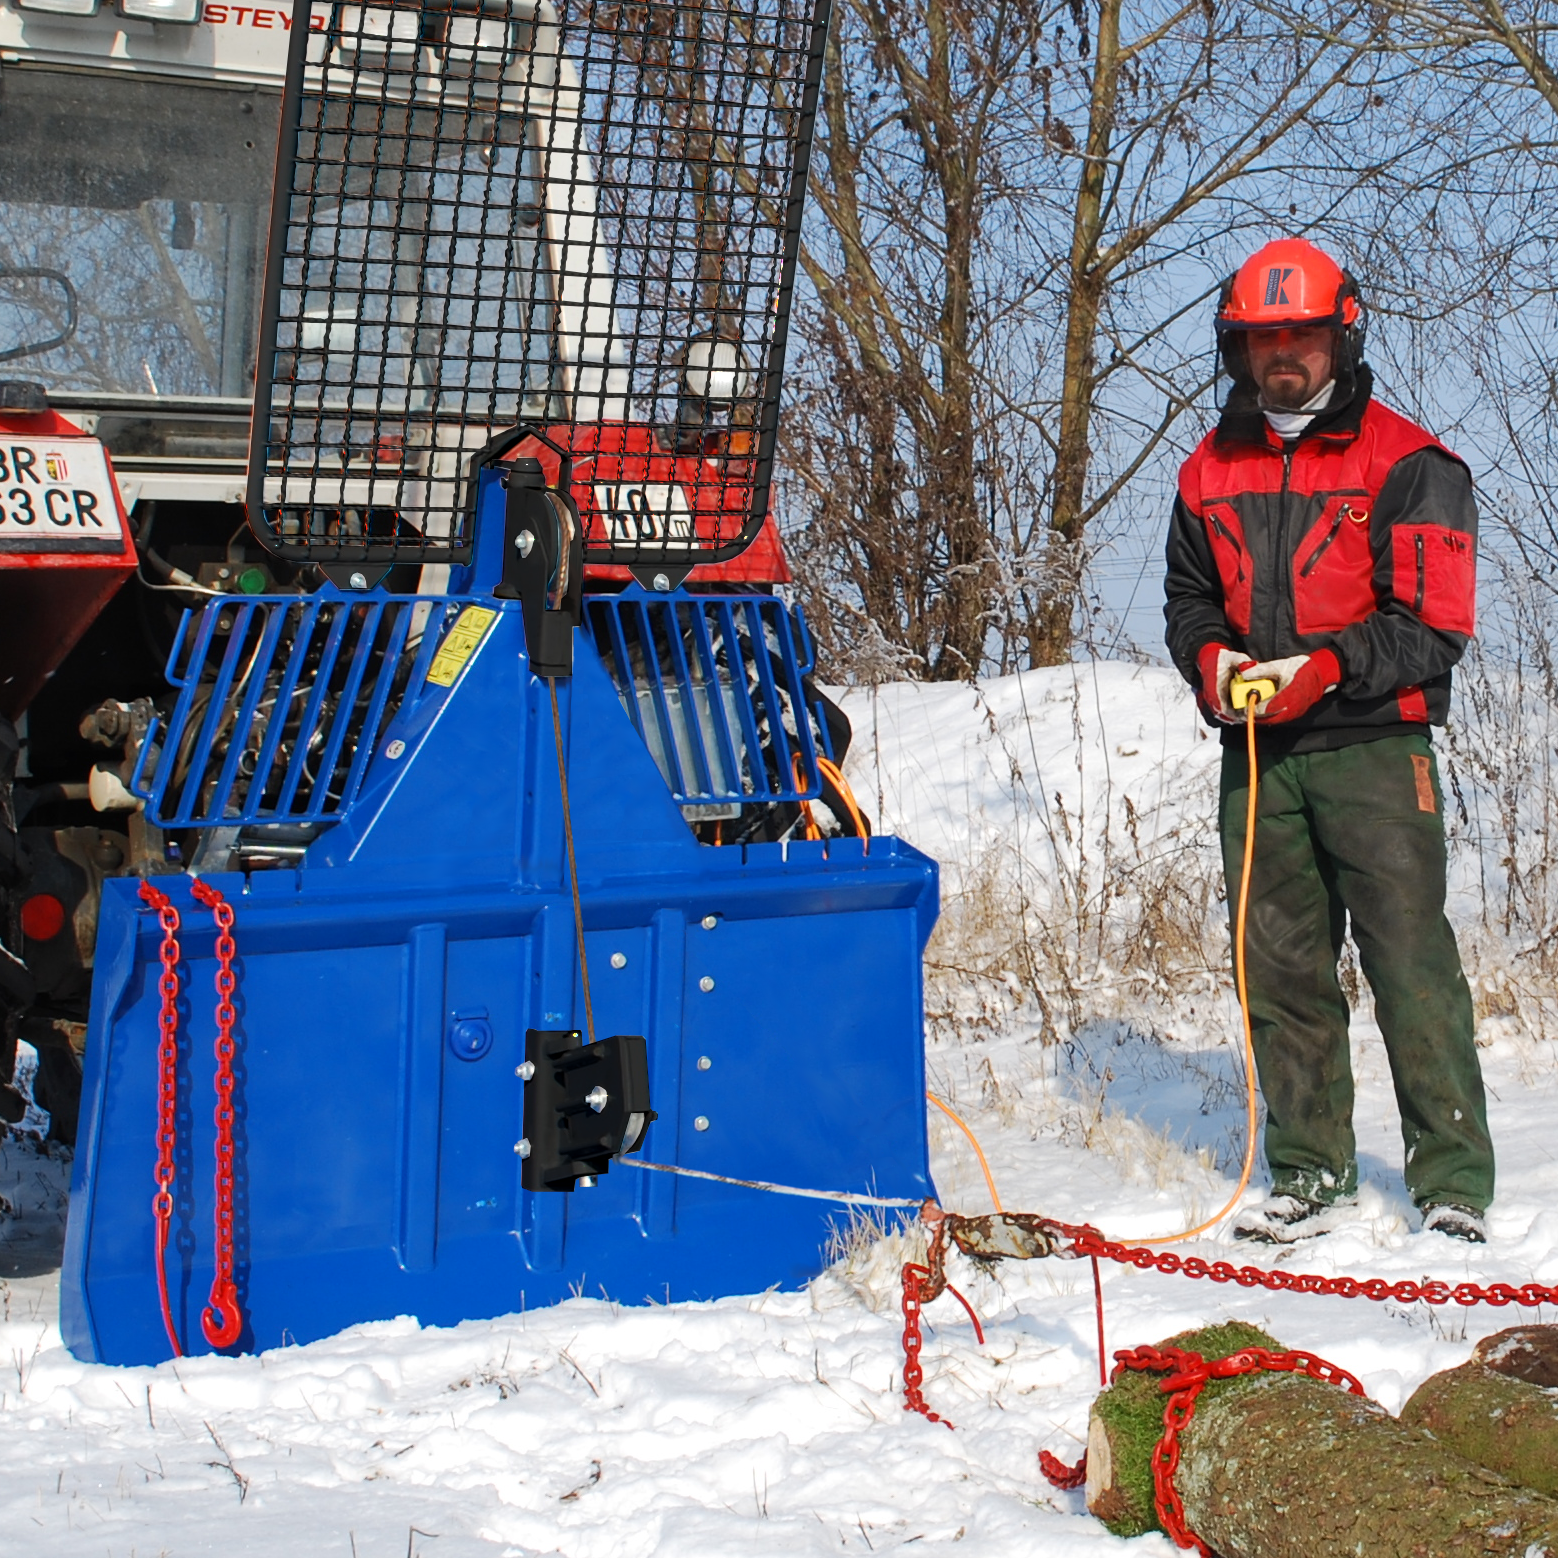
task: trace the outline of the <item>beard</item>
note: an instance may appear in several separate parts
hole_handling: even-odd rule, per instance
[[[1314,391],[1309,372],[1301,363],[1295,360],[1278,358],[1266,366],[1261,387],[1261,403],[1269,409],[1291,411],[1300,410],[1312,396]]]

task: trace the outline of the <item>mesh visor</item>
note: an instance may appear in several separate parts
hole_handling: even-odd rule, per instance
[[[532,431],[572,454],[588,559],[603,563],[714,562],[736,555],[756,536],[767,509],[790,303],[828,0],[710,0],[706,3],[553,4],[524,0],[314,6],[311,30],[292,33],[262,316],[248,499],[251,521],[264,544],[284,557],[323,563],[465,562],[471,555],[474,470],[483,453],[515,447]]]

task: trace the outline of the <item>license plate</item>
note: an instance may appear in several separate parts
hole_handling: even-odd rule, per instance
[[[659,549],[691,546],[695,538],[693,519],[684,486],[678,483],[646,483],[595,483],[594,492],[608,539],[615,544],[647,544]]]
[[[124,536],[115,489],[101,442],[93,439],[22,440],[0,436],[0,552],[122,552]]]

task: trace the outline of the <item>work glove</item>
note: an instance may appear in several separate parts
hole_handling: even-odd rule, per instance
[[[1251,664],[1249,656],[1218,643],[1212,643],[1205,646],[1196,659],[1201,679],[1201,696],[1206,707],[1219,719],[1228,723],[1239,723],[1244,717],[1232,707],[1229,695],[1229,686],[1233,672]]]
[[[1261,662],[1240,668],[1240,673],[1247,681],[1270,679],[1276,683],[1277,693],[1256,707],[1257,718],[1264,723],[1280,724],[1293,720],[1306,713],[1339,684],[1342,676],[1342,667],[1336,654],[1330,649],[1321,649],[1309,655],[1301,655]]]

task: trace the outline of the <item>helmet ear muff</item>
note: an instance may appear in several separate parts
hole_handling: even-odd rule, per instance
[[[1343,269],[1343,284],[1338,292],[1337,313],[1342,322],[1342,332],[1350,364],[1355,372],[1363,364],[1368,320],[1368,316],[1357,281],[1351,272]]]

